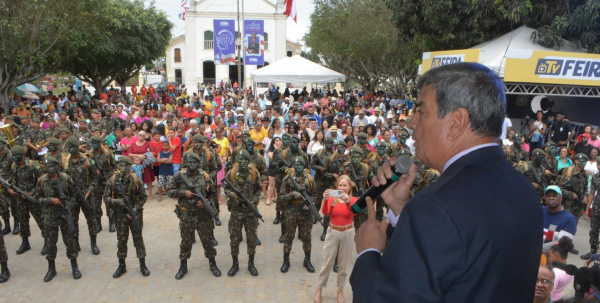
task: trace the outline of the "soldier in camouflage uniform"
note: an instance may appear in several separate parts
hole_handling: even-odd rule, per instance
[[[25,151],[23,147],[19,146],[14,146],[11,150],[13,162],[11,165],[11,177],[8,181],[18,188],[32,196],[37,180],[42,174],[42,169],[38,162],[25,159]],[[44,223],[42,217],[42,211],[41,207],[38,203],[34,203],[22,197],[12,189],[8,189],[9,194],[13,197],[14,200],[18,200],[18,215],[20,226],[20,234],[22,239],[22,243],[16,253],[21,254],[31,249],[28,239],[31,234],[29,222],[30,214],[32,215],[41,231],[43,239],[45,239]],[[46,244],[41,251],[43,255],[46,251]]]
[[[89,142],[92,135],[87,126],[87,120],[82,118],[83,119],[79,119],[79,127],[73,134],[73,136],[77,138],[80,142],[79,150],[81,153],[85,153],[87,149],[87,146]]]
[[[67,157],[61,151],[62,147],[62,143],[63,142],[58,139],[54,138],[50,138],[49,140],[48,151],[47,153],[43,155],[42,160],[41,162],[44,169],[44,173],[48,173],[49,172],[45,169],[46,161],[48,157],[52,157],[56,159],[61,163],[63,162],[63,157]],[[60,166],[58,171],[62,171],[62,166]]]
[[[231,213],[229,222],[230,244],[233,262],[232,266],[227,275],[233,278],[239,269],[239,263],[238,259],[240,242],[242,238],[242,228],[246,230],[247,246],[247,250],[249,257],[248,266],[248,270],[252,276],[257,276],[258,272],[254,265],[254,256],[256,251],[257,239],[258,218],[243,204],[235,192],[230,188],[228,184],[224,183],[224,193],[228,197],[227,206]],[[262,190],[261,183],[261,175],[257,168],[250,163],[254,160],[247,150],[241,150],[238,154],[237,166],[233,168],[227,173],[226,178],[231,181],[236,188],[257,208]]]
[[[545,164],[546,162],[545,180],[547,185],[555,184],[555,180],[558,174],[557,170],[558,164],[558,160],[555,156],[557,147],[556,143],[552,142],[546,142],[545,145],[546,155],[546,159]]]
[[[357,137],[358,137],[358,143],[354,146],[356,146],[361,149],[362,155],[362,161],[364,161],[370,156],[371,152],[371,150],[367,142],[368,137],[366,133],[362,132],[360,132]]]
[[[335,151],[333,151],[333,146],[334,140],[330,137],[326,137],[324,140],[324,148],[318,151],[312,158],[312,162],[311,169],[315,171],[314,180],[316,190],[313,193],[312,201],[315,201],[315,207],[320,211],[323,198],[322,200],[322,193],[327,189],[332,188],[335,184],[336,179],[333,178],[333,174],[330,170],[330,161],[335,158]],[[321,238],[324,239],[329,222],[329,216],[325,216],[323,223],[323,233]],[[313,218],[313,224],[316,224],[317,220]]]
[[[69,175],[73,179],[74,183],[81,191],[87,201],[90,201],[89,197],[94,188],[98,183],[98,176],[95,170],[93,160],[87,159],[85,155],[79,152],[80,143],[77,138],[72,136],[67,139],[66,146],[69,153],[62,162],[63,171]],[[80,251],[79,238],[79,214],[82,210],[87,223],[89,232],[91,248],[94,255],[98,255],[100,251],[96,243],[97,229],[96,217],[94,209],[89,209],[85,206],[84,202],[77,198],[77,196],[72,196],[73,204],[72,208],[76,228],[75,239],[78,251]]]
[[[176,275],[176,279],[182,279],[188,271],[187,266],[187,260],[191,255],[192,244],[197,230],[205,253],[205,257],[209,259],[209,266],[211,271],[216,278],[222,275],[217,266],[215,259],[217,252],[212,242],[214,225],[211,217],[208,211],[204,209],[204,205],[199,200],[192,191],[188,189],[182,178],[185,178],[203,194],[206,199],[210,198],[206,195],[211,192],[210,187],[215,187],[213,183],[206,172],[200,169],[200,164],[204,161],[197,153],[189,153],[187,156],[187,167],[181,170],[173,176],[171,183],[167,187],[167,195],[172,198],[178,199],[175,212],[180,221],[180,231],[182,240],[180,246],[180,269]]]
[[[592,177],[590,187],[590,191],[588,196],[587,203],[584,214],[586,220],[591,218],[590,224],[589,241],[591,247],[591,251],[587,254],[581,256],[581,259],[586,260],[590,259],[592,255],[597,253],[599,244],[600,228],[600,194],[597,193],[600,191],[600,173],[595,173]],[[600,169],[600,155],[596,159],[598,168]],[[593,209],[590,216],[587,211],[591,206],[593,202]]]
[[[130,171],[133,163],[129,157],[125,156],[121,156],[118,162],[119,168],[108,181],[103,195],[105,204],[108,205],[115,222],[117,233],[117,256],[119,260],[119,265],[117,271],[113,274],[113,278],[119,278],[127,271],[125,260],[127,256],[127,245],[130,229],[140,266],[140,270],[143,276],[149,276],[150,272],[147,268],[145,262],[146,252],[142,234],[143,226],[143,207],[147,199],[146,191],[144,189],[143,181],[138,179],[135,174]],[[137,218],[132,218],[128,210],[124,199],[116,185],[121,186],[127,197],[132,204]],[[133,231],[131,220],[136,220],[140,230]]]
[[[0,233],[0,269],[1,267],[0,276],[0,283],[6,282],[10,277],[10,272],[7,263],[8,259],[8,255],[6,249],[4,239],[4,233]],[[8,207],[8,201],[6,195],[2,194],[0,197],[0,213],[5,214],[9,212]],[[0,145],[2,149],[0,152],[3,152],[5,147],[6,143],[4,139],[0,138]],[[2,223],[0,220],[0,229],[2,229]],[[6,218],[4,222],[7,222]],[[9,227],[9,233],[10,231],[10,225]]]
[[[512,146],[507,146],[509,145],[504,146],[504,151],[508,161],[516,168],[520,163],[528,161],[528,152],[521,146],[522,138],[521,134],[517,133],[513,135],[514,141]]]
[[[90,196],[90,202],[95,209],[97,228],[98,233],[102,230],[101,218],[103,214],[102,207],[102,196],[104,189],[106,186],[106,181],[113,173],[116,168],[116,164],[112,152],[107,147],[102,146],[103,138],[97,135],[90,137],[90,142],[91,148],[86,155],[90,159],[94,162],[98,178],[98,183],[94,188]],[[113,219],[109,217],[109,231],[114,233],[115,229]],[[106,206],[106,212],[108,216],[108,206]]]
[[[376,174],[379,167],[389,160],[387,153],[390,148],[388,144],[384,141],[379,141],[374,148],[376,152],[371,154],[371,155],[366,161],[367,166],[370,168],[370,172],[369,179],[370,179]],[[375,199],[376,214],[376,218],[379,222],[383,220],[384,213],[383,208],[384,210],[385,203],[381,197]]]
[[[543,167],[544,161],[544,157],[546,156],[546,152],[538,148],[532,151],[532,156],[531,161],[522,162],[517,166],[517,170],[523,174],[532,184],[538,193],[540,200],[544,195],[544,191],[547,186],[545,185],[543,177],[544,177],[545,168]]]
[[[405,149],[410,151],[409,147],[406,144],[407,138],[408,140],[409,135],[406,131],[402,130],[399,134],[399,142],[394,143],[388,150],[388,155],[391,157],[399,157],[402,150]]]
[[[14,146],[20,146],[24,148],[27,153],[27,138],[22,126],[20,124],[14,123],[12,124],[11,125],[11,130],[13,134],[14,142]],[[4,134],[3,131],[2,134]]]
[[[365,192],[369,187],[369,174],[370,176],[369,168],[366,164],[362,162],[363,156],[361,148],[357,146],[353,146],[350,150],[350,161],[344,164],[344,174],[349,176],[357,185],[357,190],[352,194],[356,197],[360,197],[363,193],[360,189],[359,184],[362,184],[362,188]],[[354,225],[357,231],[361,224],[365,222],[368,218],[367,209],[364,210],[354,217]],[[356,175],[356,179],[352,173],[352,167]]]
[[[279,170],[279,168],[283,165],[276,159],[282,155],[283,150],[288,149],[290,140],[291,137],[289,133],[283,133],[282,138],[282,145],[278,149],[274,150],[272,159],[270,161],[270,166],[275,173],[275,181],[276,189],[281,188],[281,184],[282,180],[285,176],[285,171]],[[276,200],[276,217],[273,222],[274,225],[281,223],[281,214],[283,210],[283,205],[278,197]],[[282,238],[284,233],[282,229]],[[282,243],[283,239],[279,242]]]
[[[284,257],[283,264],[280,269],[281,273],[285,273],[289,270],[290,264],[290,255],[296,227],[298,227],[301,232],[300,238],[303,244],[303,248],[305,255],[303,266],[312,274],[315,270],[311,262],[311,237],[312,221],[313,217],[308,207],[304,203],[304,198],[300,192],[296,191],[296,188],[292,184],[291,180],[284,180],[279,195],[284,203],[285,212],[284,221],[286,228],[285,238],[283,247]],[[297,183],[305,188],[308,193],[314,191],[314,184],[309,171],[304,170],[307,165],[304,157],[298,156],[292,161],[293,169],[289,171],[288,176],[295,179]]]
[[[42,148],[49,146],[49,141],[48,141],[51,136],[51,132],[49,130],[45,130],[41,129],[40,124],[40,120],[36,118],[33,120],[33,124],[27,133],[27,141],[29,157],[30,159],[40,161],[42,158],[42,156],[38,155]]]
[[[10,215],[12,214],[14,221],[14,225],[13,234],[15,235],[20,233],[18,217],[18,200],[11,196],[5,188],[0,186],[0,200],[3,200],[5,204],[6,210],[0,212],[4,221],[5,227],[2,231],[3,236],[11,233],[10,222]],[[11,152],[8,147],[8,144],[5,138],[0,138],[0,175],[5,180],[11,180],[11,166],[13,161]]]
[[[575,156],[574,165],[570,167],[563,168],[559,173],[560,174],[555,183],[561,188],[563,199],[563,204],[567,210],[573,214],[578,222],[582,214],[582,207],[587,204],[587,196],[583,196],[588,192],[588,185],[589,173],[584,170],[585,166],[589,159],[586,155],[580,153]]]
[[[106,129],[105,120],[101,119],[101,114],[98,110],[94,109],[91,112],[91,120],[88,126],[91,130],[93,128],[99,130],[101,133],[100,137],[101,136],[106,133]]]
[[[59,139],[60,137],[60,128],[57,127],[57,124],[54,118],[50,117],[48,118],[48,122],[50,126],[47,130],[50,132],[50,136],[53,138],[55,138]]]
[[[61,129],[64,128],[68,129],[71,132],[69,133],[73,133],[75,130],[76,129],[72,122],[69,119],[68,121],[68,116],[66,111],[65,110],[61,110],[59,116],[59,121],[57,121],[57,128]]]
[[[243,131],[241,134],[242,141],[242,145],[237,146],[232,149],[232,153],[229,155],[228,160],[226,166],[226,171],[229,171],[237,161],[237,154],[238,156],[240,150],[244,149],[244,145],[247,139],[251,137],[249,131]]]
[[[68,138],[70,137],[72,132],[67,128],[62,128],[61,127],[59,140],[61,141],[61,152],[65,158],[69,153],[68,146],[66,143]]]
[[[110,106],[105,107],[106,115],[103,119],[106,131],[104,137],[111,136],[109,135],[113,134],[115,129],[121,126],[117,118],[113,117],[113,113],[114,111],[112,107]]]
[[[66,198],[75,196],[73,185],[73,180],[66,174],[59,171],[60,165],[57,159],[50,156],[46,158],[46,169],[48,173],[43,175],[38,179],[35,191],[35,197],[43,208],[44,225],[45,229],[47,250],[46,258],[48,262],[48,271],[44,278],[44,282],[50,282],[57,274],[55,266],[55,261],[57,253],[57,247],[59,228],[67,251],[67,256],[71,263],[73,278],[77,279],[81,278],[81,273],[78,268],[77,259],[78,253],[73,235],[69,230],[67,220],[65,215],[57,217],[57,213],[63,213],[65,209],[63,203],[60,199],[58,188],[59,185]]]
[[[260,175],[260,183],[262,184],[266,183],[268,179],[266,162],[263,156],[262,157],[255,147],[255,142],[250,136],[243,142],[244,148],[249,154],[251,158],[250,165],[257,169]],[[258,237],[256,237],[255,242],[256,245],[260,245],[262,244]],[[236,163],[234,167],[238,164]],[[260,193],[259,196],[260,198]]]

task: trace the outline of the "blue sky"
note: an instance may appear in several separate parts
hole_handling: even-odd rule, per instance
[[[297,0],[297,24],[289,18],[287,20],[287,38],[293,41],[299,40],[302,43],[301,39],[308,30],[310,23],[310,15],[314,9],[314,4],[309,0]],[[181,0],[154,0],[154,5],[168,14],[170,21],[174,23],[173,35],[178,36],[185,33],[184,22],[178,18],[179,8]],[[150,5],[151,1],[145,0],[146,5]],[[276,3],[276,0],[267,0],[272,3]],[[218,1],[220,0],[213,0]]]

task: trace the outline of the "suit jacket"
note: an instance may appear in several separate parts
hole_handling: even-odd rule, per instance
[[[355,303],[366,302],[532,302],[536,283],[542,248],[543,220],[539,198],[530,182],[510,165],[500,147],[485,147],[466,154],[448,167],[437,181],[422,191],[406,204],[383,255],[374,251],[366,252],[357,259],[350,279]]]

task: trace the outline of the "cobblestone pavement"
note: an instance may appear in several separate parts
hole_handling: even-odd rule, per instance
[[[156,198],[147,202],[144,211],[144,227],[143,234],[147,252],[146,262],[151,274],[148,278],[141,275],[132,240],[129,237],[127,265],[128,272],[118,279],[113,279],[112,275],[118,266],[116,233],[108,233],[108,218],[102,217],[103,231],[98,234],[98,245],[102,253],[96,256],[92,254],[85,220],[82,213],[80,220],[80,242],[82,250],[79,254],[78,261],[82,276],[80,280],[73,280],[63,241],[59,237],[56,264],[58,274],[50,283],[44,283],[43,278],[47,270],[47,261],[40,253],[43,241],[34,219],[30,220],[32,235],[30,242],[33,249],[21,255],[14,254],[21,242],[20,237],[12,234],[4,236],[9,256],[10,281],[0,285],[0,302],[105,302],[109,301],[152,302],[176,302],[183,301],[206,302],[312,302],[318,281],[323,243],[319,240],[322,230],[315,225],[312,231],[312,262],[317,272],[309,274],[302,265],[304,256],[300,240],[295,239],[291,256],[291,269],[286,275],[279,271],[283,258],[282,244],[278,242],[281,226],[271,224],[275,216],[275,205],[266,206],[263,199],[258,207],[266,222],[259,225],[258,235],[263,244],[256,249],[255,264],[259,272],[259,277],[252,277],[247,270],[247,260],[245,236],[240,248],[240,270],[234,278],[225,275],[232,263],[230,253],[228,228],[229,214],[225,204],[221,204],[221,216],[222,226],[216,227],[215,234],[219,244],[217,248],[217,263],[223,275],[217,279],[210,273],[199,238],[194,245],[191,258],[188,262],[189,273],[181,280],[174,280],[180,264],[178,259],[180,238],[177,218],[173,212],[176,201],[165,196],[162,202],[157,202]],[[336,273],[330,275],[328,288],[323,290],[323,302],[336,302]],[[351,302],[351,291],[349,283],[345,290],[346,301]]]

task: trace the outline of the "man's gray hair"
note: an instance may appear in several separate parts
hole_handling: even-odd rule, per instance
[[[417,88],[421,89],[430,84],[435,91],[438,108],[437,112],[438,118],[442,119],[448,114],[460,108],[465,108],[470,116],[471,130],[477,134],[484,136],[499,137],[502,132],[502,127],[506,111],[506,101],[503,82],[499,78],[492,70],[478,63],[456,63],[435,68],[425,73],[419,81]]]
[[[196,125],[197,124],[197,120],[195,119],[190,119],[190,124],[192,124]]]

